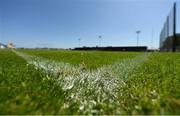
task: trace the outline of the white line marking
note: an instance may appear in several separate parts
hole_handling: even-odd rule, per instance
[[[145,53],[136,57],[132,59],[125,59],[121,61],[115,63],[111,65],[101,67],[95,70],[91,71],[90,70],[82,71],[80,67],[76,67],[69,64],[70,63],[57,62],[40,57],[29,55],[26,54],[18,51],[13,50],[16,54],[26,60],[29,64],[33,64],[34,65],[38,68],[44,69],[46,73],[50,73],[57,77],[58,82],[63,89],[63,90],[67,92],[66,97],[68,99],[76,102],[80,102],[81,103],[80,110],[91,109],[96,105],[96,104],[105,102],[106,103],[110,103],[114,104],[118,102],[117,97],[118,99],[119,93],[121,88],[126,85],[126,81],[129,77],[131,73],[137,69],[143,62],[147,61],[149,56],[150,56],[150,53]]]

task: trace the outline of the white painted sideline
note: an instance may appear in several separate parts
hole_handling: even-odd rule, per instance
[[[66,96],[70,101],[79,102],[80,102],[81,106],[79,110],[89,110],[85,112],[90,112],[89,109],[93,109],[93,107],[99,103],[103,103],[104,102],[112,104],[116,104],[118,101],[117,99],[120,93],[121,88],[125,86],[127,80],[130,76],[133,71],[137,70],[140,65],[144,62],[148,60],[150,53],[145,53],[137,56],[132,59],[125,59],[121,61],[115,63],[111,65],[101,67],[95,70],[81,70],[81,67],[77,67],[69,64],[70,63],[58,62],[57,62],[40,57],[29,55],[26,54],[15,50],[12,51],[24,59],[29,63],[27,64],[32,64],[36,66],[38,68],[44,69],[46,73],[50,73],[57,77],[58,77],[57,80],[60,85],[63,89],[63,90],[67,92]]]

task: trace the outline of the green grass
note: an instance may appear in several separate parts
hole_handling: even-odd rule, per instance
[[[26,65],[26,61],[16,55],[16,54],[9,50],[0,50],[0,114],[50,114],[69,113],[75,108],[73,107],[68,109],[62,108],[64,103],[65,103],[64,93],[60,87],[54,80],[48,79],[46,74],[42,73],[42,71],[40,70],[36,70],[35,71],[34,66],[28,66]]]
[[[180,62],[180,58],[179,60],[180,54],[178,53],[154,53],[149,59],[149,60],[142,65],[138,70],[138,71],[131,75],[132,79],[131,77],[127,82],[128,86],[127,86],[122,90],[124,94],[118,99],[122,101],[122,106],[124,106],[126,113],[135,114],[180,114]]]
[[[19,50],[20,52],[45,58],[51,61],[62,62],[67,62],[78,68],[82,61],[87,67],[85,71],[81,71],[72,78],[78,78],[83,77],[88,71],[92,72],[97,70],[101,67],[111,65],[112,69],[106,69],[106,71],[97,83],[93,85],[89,85],[90,82],[84,80],[83,83],[79,80],[74,83],[76,86],[67,90],[62,88],[63,83],[67,83],[61,78],[68,78],[63,75],[53,75],[46,72],[42,68],[37,68],[31,64],[27,65],[27,61],[20,57],[10,50],[0,50],[0,114],[180,114],[180,53],[153,53],[143,62],[131,70],[127,68],[117,71],[114,69],[114,63],[119,62],[123,62],[123,67],[134,65],[136,60],[137,61],[139,57],[133,60],[136,56],[144,54],[143,53],[123,52],[91,52],[71,51],[49,50]],[[104,83],[110,79],[110,74],[106,74],[108,70],[118,74],[116,78],[112,75],[112,78],[116,79],[120,79],[124,81],[125,85],[114,88],[115,91],[106,91],[107,88]],[[77,98],[74,97],[78,91],[84,92]],[[113,92],[117,94],[117,98],[113,98]],[[128,78],[122,78],[122,77],[128,73]],[[100,89],[101,96],[97,94]],[[94,86],[100,87],[95,89]],[[124,71],[124,74],[119,72]],[[133,59],[131,60],[125,60],[127,59]],[[103,99],[108,97],[109,99]],[[102,95],[106,96],[103,98]],[[126,61],[130,63],[125,63]],[[120,67],[121,65],[116,65]]]
[[[73,65],[78,66],[82,64],[85,64],[88,69],[95,69],[102,66],[111,64],[120,60],[127,58],[132,58],[137,55],[141,54],[143,53],[133,52],[108,52],[90,51],[73,51],[57,50],[19,50],[22,52],[42,57],[56,61],[65,62],[67,62]]]

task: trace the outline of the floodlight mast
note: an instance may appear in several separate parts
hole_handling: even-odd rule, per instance
[[[81,38],[79,38],[78,41],[79,47],[81,47]]]
[[[151,42],[151,49],[153,49],[153,45],[154,33],[154,29],[152,29]]]
[[[139,43],[139,35],[141,32],[139,29],[137,32],[136,30],[137,38],[137,47]]]
[[[102,35],[98,36],[99,40],[99,48],[101,45],[101,40],[102,36],[100,36]]]

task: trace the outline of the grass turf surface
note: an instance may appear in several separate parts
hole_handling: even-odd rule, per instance
[[[19,50],[22,52],[27,53],[31,55],[34,55],[42,57],[56,61],[65,62],[67,62],[73,65],[80,66],[78,65],[85,64],[88,70],[89,69],[95,69],[102,66],[111,64],[120,60],[127,58],[132,58],[137,55],[141,54],[143,53],[133,52],[135,53],[131,52],[108,52],[90,51],[72,51],[54,50]]]
[[[180,53],[152,53],[148,60],[143,63],[140,67],[131,73],[125,81],[126,85],[119,89],[117,102],[109,103],[111,102],[97,102],[97,99],[92,99],[96,104],[92,105],[92,107],[85,107],[85,109],[81,110],[81,102],[67,99],[69,92],[62,89],[62,88],[53,76],[54,75],[48,75],[41,69],[36,69],[34,65],[27,65],[26,61],[18,56],[10,50],[0,50],[0,113],[3,114],[180,114],[180,68]],[[94,70],[104,65],[108,65],[113,63],[117,61],[117,60],[121,61],[122,59],[133,58],[141,53],[113,52],[76,52],[72,51],[40,50],[22,50],[20,51],[28,54],[40,56],[49,59],[57,61],[66,62],[78,66],[83,62],[87,66],[87,70]]]

